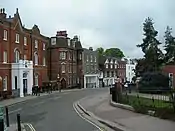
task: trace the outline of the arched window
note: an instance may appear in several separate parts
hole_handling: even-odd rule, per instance
[[[16,48],[15,53],[15,63],[18,63],[20,58],[20,53]]]
[[[38,55],[35,51],[34,56],[34,64],[37,65],[38,65]]]
[[[34,80],[34,85],[37,86],[38,86],[38,75],[39,74],[35,73]]]

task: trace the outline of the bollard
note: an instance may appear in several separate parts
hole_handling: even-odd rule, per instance
[[[3,119],[0,119],[0,131],[4,131],[4,123]]]
[[[17,114],[17,125],[18,131],[21,131],[21,125],[20,114]]]
[[[9,126],[9,118],[8,107],[7,106],[5,107],[6,111],[6,124],[8,128]]]

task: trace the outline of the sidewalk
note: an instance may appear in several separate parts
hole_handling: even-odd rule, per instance
[[[53,92],[49,94],[50,93],[40,93],[40,96],[31,95],[20,98],[22,97],[18,97],[16,98],[7,99],[0,101],[0,105],[3,106],[8,106],[18,103],[25,102],[23,101],[34,99],[38,97],[49,95],[56,94],[54,93],[59,93],[59,91],[53,91]],[[83,90],[81,89],[73,89],[71,90],[63,90],[60,92],[67,92],[74,91]]]
[[[98,117],[102,118],[102,119],[110,121],[114,123],[116,123],[116,125],[120,125],[120,126],[124,127],[124,129],[132,131],[174,131],[175,129],[175,122],[170,121],[157,118],[146,115],[135,113],[131,111],[126,110],[114,107],[109,104],[109,93],[104,93],[106,94],[99,94],[94,96],[88,97],[79,101],[80,105],[84,107],[86,110],[91,112]]]

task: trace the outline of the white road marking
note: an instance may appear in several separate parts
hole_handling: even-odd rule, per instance
[[[77,110],[75,107],[75,104],[73,104],[73,107],[75,111],[80,117],[94,126],[101,131],[105,131],[102,129],[97,125],[86,118],[81,115]]]
[[[22,108],[18,108],[18,109],[11,111],[9,111],[9,114],[14,114],[12,113],[18,112],[22,110]]]
[[[34,127],[33,128],[32,124],[28,123],[23,124],[26,125],[32,130],[30,131],[36,131]]]

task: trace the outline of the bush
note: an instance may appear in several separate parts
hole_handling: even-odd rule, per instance
[[[166,92],[171,90],[169,86],[169,77],[162,74],[163,73],[157,72],[148,72],[144,74],[143,75],[139,83],[139,88],[138,86],[139,92],[148,93],[153,93]]]

